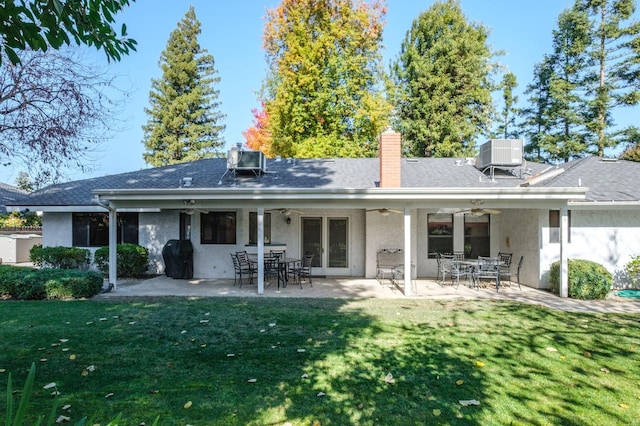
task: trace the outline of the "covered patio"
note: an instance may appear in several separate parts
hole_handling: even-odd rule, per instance
[[[563,311],[613,313],[640,313],[640,302],[636,301],[607,299],[608,300],[589,301],[561,298],[549,292],[524,286],[519,290],[516,283],[502,287],[498,293],[492,285],[477,289],[462,284],[457,287],[449,284],[445,285],[431,279],[417,279],[413,284],[413,293],[410,298],[405,297],[402,285],[396,287],[389,282],[381,283],[373,279],[347,277],[343,278],[333,277],[329,278],[313,277],[313,288],[304,283],[302,289],[296,285],[291,285],[277,292],[275,283],[266,287],[263,296],[256,293],[256,284],[239,286],[233,286],[233,279],[202,279],[182,280],[159,276],[147,279],[130,279],[122,280],[116,291],[101,294],[95,298],[104,300],[133,297],[234,297],[315,298],[336,298],[353,299],[376,298],[428,299],[444,300],[453,299],[477,300],[478,299],[512,301],[537,305]]]

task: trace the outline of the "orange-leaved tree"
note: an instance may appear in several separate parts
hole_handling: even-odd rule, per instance
[[[266,111],[264,102],[263,101],[261,109],[255,108],[251,110],[254,117],[253,125],[243,132],[242,133],[245,139],[245,146],[250,149],[262,151],[266,156],[272,156],[271,151],[271,140],[272,142],[271,134],[268,128],[268,116]]]

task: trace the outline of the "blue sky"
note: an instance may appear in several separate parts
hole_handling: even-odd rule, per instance
[[[97,155],[97,170],[90,174],[71,173],[71,180],[138,170],[147,167],[143,161],[142,126],[148,120],[143,110],[148,106],[148,96],[152,78],[161,77],[158,60],[171,32],[192,4],[202,25],[200,44],[214,56],[221,81],[219,85],[221,109],[226,116],[224,137],[227,147],[243,141],[242,132],[253,123],[251,109],[257,107],[256,92],[260,87],[265,74],[265,62],[261,44],[265,10],[278,6],[279,0],[137,0],[117,18],[127,25],[131,37],[138,41],[138,49],[120,62],[108,66],[102,53],[93,53],[93,57],[113,74],[118,75],[119,86],[133,91],[120,117],[124,122],[124,129],[103,145]],[[491,30],[490,45],[495,50],[502,50],[506,53],[499,60],[508,69],[517,75],[520,91],[531,81],[533,66],[550,50],[551,32],[555,27],[558,14],[572,4],[574,0],[461,0],[461,5],[468,20],[482,23]],[[387,22],[384,32],[384,59],[386,65],[397,56],[402,41],[413,20],[434,2],[430,0],[387,0]],[[0,168],[0,180],[13,185],[20,169],[16,165]]]

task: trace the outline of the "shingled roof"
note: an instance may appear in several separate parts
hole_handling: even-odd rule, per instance
[[[223,158],[214,158],[167,166],[52,185],[30,194],[27,199],[18,199],[6,205],[55,206],[84,206],[95,205],[93,190],[143,189],[166,189],[179,188],[183,178],[191,178],[191,189],[219,188],[364,189],[376,188],[379,183],[379,162],[378,158],[294,159],[271,159],[267,161],[266,173],[256,174],[250,172],[234,173],[227,170],[227,160]],[[493,180],[464,159],[446,158],[430,158],[406,159],[402,160],[402,188],[497,188],[518,187],[528,179],[555,167],[537,163],[526,163],[523,167],[510,170],[496,170]],[[587,158],[560,165],[564,172],[557,176],[538,183],[536,187],[588,187],[587,200],[614,200],[621,201],[640,200],[640,164],[621,160],[615,162],[594,158]]]
[[[24,198],[28,193],[16,187],[2,183],[0,183],[0,213],[6,213],[7,211],[4,205],[13,204],[18,202]]]

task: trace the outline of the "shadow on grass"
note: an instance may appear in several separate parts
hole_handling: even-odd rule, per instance
[[[149,423],[159,414],[162,424],[321,424],[359,425],[450,424],[625,424],[634,413],[621,411],[616,401],[636,399],[633,385],[621,391],[619,383],[639,376],[638,363],[625,365],[636,353],[629,348],[640,343],[632,331],[637,317],[568,314],[530,306],[500,302],[458,301],[217,298],[193,300],[182,298],[158,298],[119,302],[42,302],[4,305],[0,315],[0,327],[4,340],[11,343],[0,356],[0,367],[19,372],[35,360],[47,359],[39,364],[34,405],[46,413],[52,401],[41,385],[57,381],[62,404],[71,404],[74,415],[95,414],[96,420],[112,418],[120,412],[130,424]],[[479,406],[462,406],[464,400],[479,400]],[[59,344],[62,337],[69,338],[69,343]],[[93,364],[95,371],[84,373]]]

